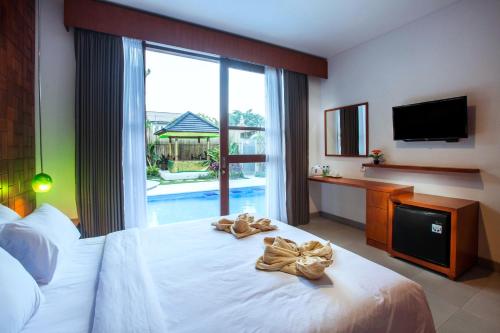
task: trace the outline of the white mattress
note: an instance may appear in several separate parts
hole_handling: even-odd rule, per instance
[[[280,272],[268,272],[255,270],[255,261],[264,252],[263,238],[279,235],[300,243],[314,239],[325,241],[300,229],[278,222],[279,230],[261,233],[239,240],[227,233],[214,230],[207,221],[194,223],[176,224],[142,231],[142,248],[155,283],[169,332],[328,332],[371,332],[434,332],[432,317],[422,287],[399,274],[333,244],[334,261],[320,280],[314,281]]]
[[[279,272],[264,272],[255,269],[255,261],[264,250],[262,238],[279,235],[299,243],[318,238],[302,230],[279,223],[279,230],[255,235],[239,240],[227,233],[215,231],[208,221],[197,221],[156,227],[141,231],[142,251],[154,283],[168,332],[434,332],[431,314],[422,289],[419,285],[390,270],[334,245],[334,264],[326,270],[323,279],[313,281]],[[41,287],[46,299],[38,311],[22,332],[89,332],[92,327],[97,285],[103,250],[103,237],[79,241],[72,258],[56,273],[55,280],[49,285]],[[125,263],[106,274],[115,274],[110,281],[117,281],[116,289],[133,288],[133,279],[127,279],[124,268],[134,269]],[[96,301],[105,303],[101,308],[120,308],[118,300],[105,294]],[[119,316],[109,316],[109,320],[120,320]],[[132,322],[146,319],[132,317]],[[134,315],[132,306],[130,316]]]
[[[58,266],[53,279],[50,284],[40,286],[45,299],[35,315],[23,329],[23,333],[35,333],[49,332],[53,333],[88,332],[93,319],[95,292],[97,285],[105,237],[97,237],[79,240],[71,252],[66,255]]]

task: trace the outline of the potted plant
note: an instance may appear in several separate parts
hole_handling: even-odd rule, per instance
[[[161,170],[167,170],[168,164],[168,158],[163,154],[162,154],[159,160],[159,166]]]
[[[209,163],[208,168],[209,171],[211,176],[215,178],[218,178],[220,165],[219,166],[220,151],[218,146],[216,146],[211,148],[207,151],[208,163]]]
[[[157,166],[147,166],[147,175],[149,180],[149,177],[153,178],[156,177],[160,176],[159,169]]]
[[[373,163],[376,165],[380,164],[380,163],[383,159],[384,153],[383,155],[382,150],[378,149],[375,149],[370,152],[372,153],[367,156],[373,158]]]

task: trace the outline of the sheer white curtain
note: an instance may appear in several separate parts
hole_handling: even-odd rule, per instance
[[[266,205],[268,217],[282,221],[287,223],[286,206],[286,173],[284,141],[284,119],[282,97],[282,87],[281,70],[270,67],[265,67],[266,97],[266,193]]]
[[[124,222],[125,228],[142,227],[147,227],[146,198],[145,125],[145,107],[144,100],[145,96],[144,85],[144,63],[142,42],[138,40],[123,37],[124,69],[123,110],[123,160],[124,214]]]

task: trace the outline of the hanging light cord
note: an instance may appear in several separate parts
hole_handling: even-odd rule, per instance
[[[43,173],[43,165],[42,142],[42,119],[41,112],[42,114],[41,95],[41,70],[40,72],[41,64],[40,60],[41,56],[41,21],[40,4],[41,0],[37,0],[37,8],[38,16],[37,14],[38,23],[37,21],[38,31],[37,41],[38,51],[37,57],[38,59],[38,66],[37,70],[38,80],[38,109],[39,131],[39,143],[40,163],[41,173]]]

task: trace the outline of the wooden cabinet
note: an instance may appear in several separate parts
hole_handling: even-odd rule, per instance
[[[445,274],[453,280],[475,263],[477,258],[478,220],[478,211],[479,203],[475,201],[437,196],[413,193],[413,186],[395,184],[358,179],[311,176],[309,180],[318,182],[366,189],[366,227],[365,232],[367,244],[387,251],[393,256],[407,260]],[[392,250],[392,225],[394,205],[399,203],[420,207],[449,212],[451,217],[450,262],[450,267],[445,267],[434,264]]]
[[[388,209],[389,193],[371,190],[367,190],[366,195],[366,239],[368,244],[386,250],[388,226]]]
[[[389,193],[371,190],[367,190],[366,195],[366,202],[367,206],[380,208],[381,209],[387,210],[388,206],[389,197]]]
[[[408,193],[392,196],[389,208],[388,243],[388,251],[392,256],[404,259],[438,272],[445,274],[451,279],[455,279],[476,263],[477,259],[478,235],[478,216],[479,204],[477,201],[414,193]],[[451,216],[450,241],[450,267],[444,267],[397,251],[392,248],[392,227],[394,207],[400,204],[441,211],[449,212]]]
[[[388,211],[385,209],[380,209],[382,208],[368,206],[366,214],[366,230],[365,228],[367,243],[369,244],[385,250],[387,242],[388,222]]]
[[[366,227],[365,232],[367,244],[387,251],[388,234],[389,208],[391,195],[403,193],[413,192],[413,186],[388,183],[359,179],[325,177],[319,176],[311,176],[309,180],[320,182],[366,189]]]

